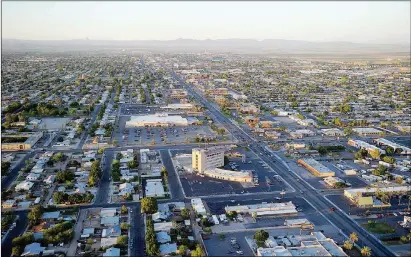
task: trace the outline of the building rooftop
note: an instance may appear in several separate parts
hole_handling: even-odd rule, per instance
[[[306,158],[304,159],[300,159],[310,166],[316,170],[320,173],[327,173],[334,172],[316,160],[311,158]]]
[[[352,195],[356,195],[366,193],[374,193],[378,191],[387,192],[403,192],[403,191],[407,192],[411,191],[411,186],[393,186],[389,187],[383,187],[375,188],[377,187],[365,188],[358,188],[348,189],[344,190],[344,192]]]
[[[251,171],[244,171],[246,170],[239,171],[235,171],[222,169],[218,168],[213,168],[215,169],[208,169],[203,172],[206,173],[211,173],[217,175],[235,177],[246,177],[251,176]]]
[[[131,116],[130,120],[125,123],[128,123],[177,123],[187,123],[187,119],[177,115],[159,114],[151,114],[151,115]]]
[[[354,132],[361,133],[380,133],[383,131],[373,128],[354,128],[352,129]]]

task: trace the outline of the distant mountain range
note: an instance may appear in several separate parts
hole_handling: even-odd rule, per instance
[[[369,44],[345,42],[313,42],[296,40],[268,39],[259,41],[251,39],[232,39],[204,40],[182,39],[162,41],[158,40],[52,40],[30,40],[2,39],[2,50],[8,52],[26,52],[37,51],[41,52],[80,51],[119,49],[166,52],[176,51],[181,52],[227,52],[242,53],[265,54],[333,54],[337,55],[352,54],[389,54],[410,55],[410,44]]]

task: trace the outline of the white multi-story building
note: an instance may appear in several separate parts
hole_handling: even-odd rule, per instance
[[[213,147],[211,148],[202,149],[200,148],[193,148],[192,151],[192,166],[193,170],[196,170],[202,173],[206,170],[224,166],[224,156],[225,148]]]

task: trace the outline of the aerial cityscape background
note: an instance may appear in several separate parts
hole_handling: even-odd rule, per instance
[[[2,1],[1,112],[1,256],[111,256],[382,256],[411,256],[411,120],[410,1],[328,2],[232,1],[154,2],[110,1],[70,2]]]

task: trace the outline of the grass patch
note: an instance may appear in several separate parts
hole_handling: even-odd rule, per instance
[[[391,227],[388,223],[377,223],[373,224],[365,223],[360,225],[369,231],[376,234],[385,234],[394,233],[395,231],[395,229]]]

